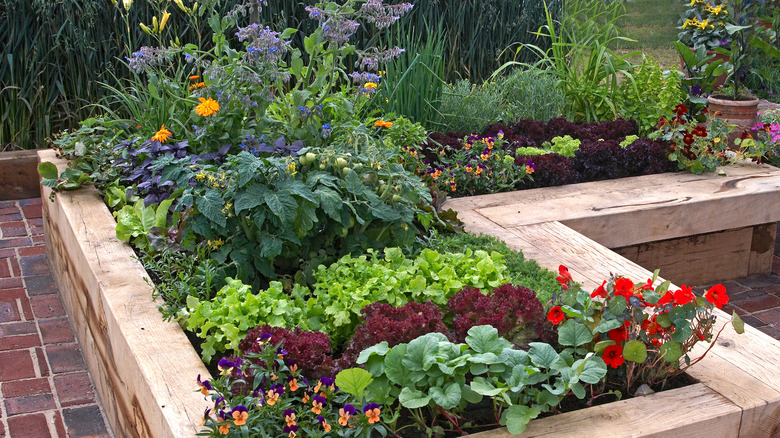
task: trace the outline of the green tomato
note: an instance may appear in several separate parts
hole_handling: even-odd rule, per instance
[[[392,196],[392,200],[395,202],[399,202],[401,200],[401,196],[397,194],[396,194]]]
[[[325,170],[327,166],[326,165],[325,163],[321,163],[319,166],[320,171],[321,170]]]
[[[341,171],[341,172],[343,176],[347,176],[352,169],[349,167],[344,167]]]
[[[346,166],[347,166],[348,163],[344,158],[340,157],[335,160],[334,166],[340,169]]]
[[[317,158],[317,154],[310,152],[309,152],[304,155],[309,163],[313,163],[316,158]]]

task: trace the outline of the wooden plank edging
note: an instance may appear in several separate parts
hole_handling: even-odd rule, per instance
[[[112,430],[117,437],[153,437],[176,438],[195,437],[204,409],[209,406],[197,389],[195,379],[198,374],[207,379],[211,377],[178,324],[164,321],[153,300],[151,288],[143,279],[148,277],[129,246],[115,238],[115,221],[93,187],[57,194],[53,203],[48,198],[50,190],[44,187],[42,192],[47,255],[54,278],[75,331]],[[55,159],[53,151],[43,151],[39,153],[41,161],[52,161],[64,167],[64,161]]]
[[[37,172],[38,155],[36,150],[23,150],[19,151],[0,152],[0,201],[24,199],[36,197],[40,195],[40,178]]]

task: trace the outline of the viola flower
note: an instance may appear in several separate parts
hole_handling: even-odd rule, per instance
[[[200,102],[195,109],[196,114],[204,117],[208,117],[213,115],[217,113],[220,109],[219,103],[215,100],[211,98],[202,98],[202,97],[198,99]]]
[[[563,290],[567,290],[569,287],[568,283],[573,280],[571,275],[568,270],[564,265],[559,265],[559,276],[555,279],[560,283]]]
[[[218,430],[220,434],[227,435],[229,432],[230,423],[225,423],[221,425],[220,426]]]
[[[298,388],[299,390],[299,386],[297,383],[297,379],[293,378],[289,380],[289,387],[291,392],[295,392]]]
[[[266,403],[271,406],[275,405],[279,398],[280,394],[273,389],[270,389],[266,395]]]
[[[381,410],[379,409],[379,405],[375,403],[370,403],[365,405],[363,409],[364,413],[368,419],[368,423],[371,424],[377,423],[380,419]]]
[[[634,283],[630,279],[624,278],[618,278],[615,282],[613,287],[615,296],[624,296],[627,300],[633,295]]]
[[[725,304],[729,302],[729,298],[726,292],[726,288],[721,284],[716,284],[705,293],[705,299],[709,302],[713,304],[720,310]]]
[[[213,389],[208,379],[201,381],[201,376],[199,373],[197,377],[197,382],[200,388],[200,392],[204,395],[208,395],[211,390]]]
[[[603,355],[603,359],[606,365],[610,366],[613,368],[617,368],[624,363],[623,350],[622,346],[618,345],[611,345],[604,350]]]
[[[315,395],[312,400],[312,405],[314,406],[310,409],[313,413],[318,415],[321,414],[323,406],[326,402],[328,400],[324,397],[320,395]]]
[[[218,366],[218,370],[220,371],[220,375],[224,376],[230,374],[232,371],[235,366],[236,368],[236,363],[228,360],[225,358],[223,358],[219,361]]]
[[[161,128],[155,133],[151,139],[153,141],[159,141],[160,143],[164,143],[173,135],[170,131],[166,129],[164,124],[162,124]]]
[[[497,137],[500,141],[501,140],[503,139],[505,134],[504,134],[503,130],[499,130],[499,132],[497,133]]]
[[[210,418],[210,414],[211,410],[210,408],[206,408],[203,415],[202,421],[198,426],[200,427],[204,425]]]
[[[323,416],[319,415],[318,416],[318,421],[319,423],[323,428],[326,433],[328,433],[331,431],[331,427],[327,422],[327,421]]]
[[[294,438],[299,428],[295,423],[294,425],[290,425],[284,426],[283,431],[285,433],[287,433],[289,438]]]
[[[311,397],[311,395],[307,392],[303,394],[302,401],[303,404],[307,404],[309,401]]]
[[[679,305],[684,305],[689,303],[695,300],[695,296],[692,291],[690,287],[682,285],[680,290],[674,292],[674,296],[675,302]]]
[[[285,409],[283,412],[283,416],[287,426],[292,426],[296,424],[296,415],[292,409]]]
[[[231,412],[231,416],[233,417],[233,421],[236,426],[240,426],[246,424],[246,420],[249,415],[246,407],[242,405],[237,405]]]
[[[322,376],[319,381],[323,386],[328,387],[328,389],[332,391],[335,390],[335,382],[333,378]]]
[[[350,404],[346,404],[344,407],[339,409],[339,418],[338,423],[342,426],[347,426],[348,422],[352,415],[356,414],[356,410],[354,406]]]
[[[547,320],[556,325],[560,323],[565,317],[562,311],[560,306],[556,306],[551,308],[547,316]]]

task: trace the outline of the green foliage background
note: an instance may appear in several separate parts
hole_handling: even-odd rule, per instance
[[[65,0],[54,2],[39,0],[0,0],[0,141],[0,150],[47,147],[47,138],[54,132],[75,127],[78,121],[88,117],[92,108],[86,105],[100,102],[109,92],[99,83],[115,84],[115,78],[128,78],[131,72],[124,66],[125,46],[135,50],[141,46],[151,44],[150,38],[138,28],[140,22],[150,24],[154,11],[147,0],[135,0],[130,10],[130,41],[126,41],[123,22],[116,7],[108,0]],[[442,23],[444,39],[445,80],[464,77],[476,82],[488,77],[500,63],[497,59],[504,49],[522,42],[538,42],[530,32],[536,30],[544,18],[543,2],[536,0],[432,0],[417,2],[412,13],[401,22],[407,35],[426,36],[426,25]],[[274,28],[313,26],[305,11],[306,1],[269,0],[260,17],[260,22],[272,22]],[[167,7],[172,16],[168,26],[179,26],[175,34],[169,33],[165,40],[178,36],[182,43],[198,41],[197,31],[186,26],[184,14],[171,2]],[[216,7],[228,12],[237,4],[238,0],[219,0]],[[560,10],[561,0],[550,0],[551,9]],[[205,42],[210,39],[204,22],[201,36]],[[369,32],[357,32],[357,43],[366,38]],[[390,46],[396,43],[390,39],[384,45]],[[380,38],[393,38],[388,34]]]

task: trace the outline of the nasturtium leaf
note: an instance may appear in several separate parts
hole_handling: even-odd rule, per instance
[[[731,323],[735,330],[738,334],[743,334],[745,331],[744,326],[744,322],[736,312],[732,312],[732,318]]]
[[[671,337],[673,341],[683,343],[690,338],[693,333],[692,329],[689,324],[688,320],[684,319],[674,320],[675,330]]]
[[[634,340],[626,342],[623,348],[623,357],[627,360],[638,363],[641,363],[645,361],[647,357],[647,353],[646,346],[641,341]]]
[[[57,166],[50,162],[40,162],[37,167],[39,175],[43,178],[48,179],[52,179],[56,180],[58,177],[58,171]]]
[[[601,353],[608,347],[612,345],[617,345],[615,344],[617,343],[612,340],[603,340],[605,341],[600,341],[595,344],[593,351],[597,353]]]
[[[672,341],[668,341],[662,345],[659,350],[660,354],[663,355],[664,360],[670,363],[678,363],[680,358],[682,357],[682,351],[681,344],[677,342]]]
[[[522,434],[531,420],[537,417],[541,413],[538,409],[522,405],[514,405],[509,407],[503,412],[500,420],[501,424],[506,426],[510,434],[515,435]]]
[[[672,323],[667,313],[662,313],[656,316],[656,323],[662,327],[666,328],[670,327]]]
[[[569,319],[558,330],[559,343],[564,346],[571,346],[576,347],[589,342],[594,338],[589,328],[573,319]]]
[[[399,395],[398,399],[401,405],[407,408],[412,409],[420,408],[427,405],[431,399],[431,395],[426,395],[422,392],[418,390],[412,389],[408,387],[403,387]]]
[[[439,343],[448,339],[441,333],[429,333],[415,339],[408,343],[406,353],[402,362],[410,371],[426,371],[430,367],[429,356],[435,356]]]
[[[581,383],[577,382],[571,386],[571,390],[574,395],[579,399],[583,399],[585,397],[586,393],[585,389]]]
[[[612,298],[609,305],[609,310],[615,315],[622,315],[627,306],[627,300],[622,296],[617,296]]]
[[[453,382],[451,382],[442,387],[437,386],[430,389],[430,394],[434,402],[445,409],[452,409],[458,406],[460,402],[462,393],[460,384]]]
[[[365,390],[371,383],[373,380],[371,373],[361,368],[351,368],[343,370],[336,375],[335,382],[336,386],[338,386],[340,390],[345,392],[354,396],[359,400],[363,398]]]

